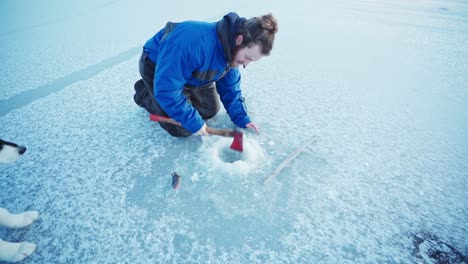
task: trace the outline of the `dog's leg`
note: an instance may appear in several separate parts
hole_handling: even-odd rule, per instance
[[[39,214],[37,211],[30,211],[24,212],[20,214],[13,214],[9,213],[6,209],[2,208],[0,208],[0,225],[2,225],[11,228],[21,228],[29,225],[33,222],[38,218]]]
[[[22,260],[33,253],[36,249],[36,245],[32,243],[27,242],[15,243],[7,242],[0,239],[0,261],[13,262],[18,262]]]

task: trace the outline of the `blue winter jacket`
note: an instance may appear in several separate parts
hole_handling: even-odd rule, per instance
[[[238,29],[245,19],[234,13],[229,13],[221,20],[215,23],[191,21],[176,23],[170,22],[144,45],[144,51],[149,53],[149,57],[156,65],[154,80],[154,96],[165,112],[172,118],[181,123],[183,127],[193,133],[197,132],[203,126],[204,121],[196,110],[187,100],[183,93],[184,86],[193,87],[200,87],[212,82],[216,82],[216,88],[222,102],[233,123],[243,128],[251,121],[247,113],[240,87],[241,76],[238,68],[230,68],[231,51],[234,47]]]

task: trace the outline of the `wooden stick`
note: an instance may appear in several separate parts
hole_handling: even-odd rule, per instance
[[[308,146],[311,144],[316,142],[316,137],[314,134],[307,142],[297,149],[286,158],[277,168],[266,177],[264,179],[262,184],[266,184],[269,180],[275,176],[280,172],[293,160]]]

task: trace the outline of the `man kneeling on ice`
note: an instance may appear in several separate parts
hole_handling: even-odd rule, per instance
[[[192,135],[208,135],[206,124],[204,120],[214,117],[220,108],[218,96],[234,124],[241,128],[251,128],[259,132],[258,126],[252,122],[247,112],[240,87],[240,74],[238,66],[242,65],[244,68],[250,63],[270,54],[278,28],[276,19],[270,14],[248,19],[242,18],[235,13],[229,13],[217,22],[187,21],[179,23],[168,22],[164,28],[146,42],[139,63],[139,70],[142,78],[135,83],[134,101],[150,113],[169,117],[180,123],[180,126],[168,123],[160,123],[161,127],[173,136],[178,137],[184,137]]]

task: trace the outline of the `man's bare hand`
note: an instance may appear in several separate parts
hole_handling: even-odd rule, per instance
[[[206,123],[204,123],[201,129],[194,134],[194,135],[201,136],[207,136],[210,134],[207,131],[207,127]]]
[[[246,126],[246,128],[252,128],[258,133],[260,132],[259,127],[252,122],[250,124],[249,122]]]

